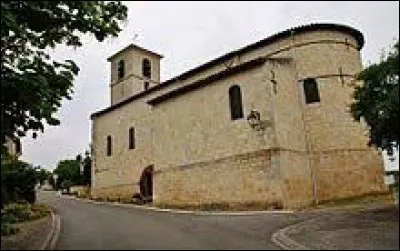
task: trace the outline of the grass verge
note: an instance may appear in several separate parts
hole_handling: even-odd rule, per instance
[[[50,208],[46,205],[39,204],[35,204],[31,205],[27,203],[13,203],[5,206],[1,211],[1,236],[6,236],[16,234],[20,232],[19,223],[37,220],[50,215]]]

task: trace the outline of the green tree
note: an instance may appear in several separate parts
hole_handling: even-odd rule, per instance
[[[91,157],[89,151],[86,151],[85,153],[85,157],[83,160],[83,184],[86,185],[91,185],[91,166],[92,162]]]
[[[53,171],[58,175],[57,180],[57,187],[64,189],[68,189],[69,191],[70,186],[75,185],[80,185],[82,180],[80,172],[80,167],[79,162],[75,159],[71,159],[73,160],[63,160],[58,163],[57,168]]]
[[[38,177],[36,169],[29,164],[25,162],[14,159],[10,159],[6,161],[2,160],[1,171],[1,205],[2,207],[9,202],[26,201],[30,203],[34,203],[36,198],[35,195],[35,186],[38,182]]]
[[[37,166],[39,167],[36,167],[38,183],[39,183],[41,187],[42,186],[44,185],[45,181],[48,181],[51,174],[50,172],[45,169],[41,168],[43,167]]]
[[[121,30],[120,22],[127,19],[127,8],[119,1],[1,1],[1,150],[5,151],[4,143],[7,137],[12,139],[18,136],[25,136],[28,131],[32,131],[32,136],[36,139],[38,131],[44,132],[44,123],[51,125],[59,125],[59,120],[53,116],[60,109],[62,99],[71,99],[74,76],[78,75],[79,67],[72,61],[59,62],[52,60],[47,52],[47,48],[53,48],[58,44],[77,47],[82,45],[79,35],[84,34],[92,34],[99,42],[110,36],[117,36]]]
[[[370,65],[359,74],[358,79],[363,81],[363,85],[357,86],[353,96],[355,100],[351,105],[351,112],[354,118],[359,122],[361,118],[366,122],[369,127],[369,145],[377,147],[383,150],[387,150],[388,154],[392,156],[394,148],[399,148],[399,58],[399,41],[397,41],[386,56],[384,55],[379,63]]]
[[[58,190],[57,185],[56,187],[56,182],[54,178],[53,174],[52,172],[49,176],[48,180],[50,187],[51,185],[54,190]]]

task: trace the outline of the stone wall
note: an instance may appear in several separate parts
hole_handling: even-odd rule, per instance
[[[154,162],[156,170],[165,169],[176,166],[188,165],[195,163],[228,157],[264,149],[270,148],[273,142],[272,130],[268,129],[262,135],[250,128],[246,118],[252,109],[258,110],[265,119],[272,115],[269,97],[266,92],[267,87],[264,81],[265,74],[262,65],[254,69],[235,74],[204,87],[169,100],[152,108],[151,113],[154,122],[151,126],[154,132]],[[236,120],[231,119],[229,100],[229,88],[234,85],[240,86],[241,92],[244,117]]]
[[[218,159],[212,161],[202,162],[160,170],[154,175],[154,199],[156,203],[163,204],[162,203],[179,205],[217,203],[233,203],[262,202],[283,204],[281,185],[278,166],[276,164],[276,152],[269,150],[262,150],[254,152]]]
[[[91,191],[91,196],[94,198],[109,198],[113,199],[124,198],[131,198],[139,191],[139,187],[137,183],[130,183],[126,184],[121,184],[99,188],[92,188]]]
[[[380,156],[380,154],[369,149],[364,150],[341,150],[314,152],[313,157],[315,171],[316,175],[317,193],[317,197],[319,201],[350,197],[373,193],[386,192],[388,191],[383,181],[384,173]]]
[[[151,164],[155,166],[154,187],[154,202],[159,203],[192,204],[220,202],[278,201],[288,208],[297,208],[309,205],[315,200],[326,200],[383,191],[383,164],[380,155],[368,148],[365,124],[360,124],[352,120],[349,110],[355,75],[361,70],[361,62],[355,39],[348,34],[337,31],[313,31],[279,40],[270,45],[243,53],[225,61],[140,98],[94,119],[93,124],[94,166],[93,193],[99,196],[131,196],[138,191],[137,183],[144,168]],[[270,56],[265,64],[253,69],[232,75],[154,106],[149,106],[146,101],[215,73],[261,56]],[[239,85],[242,92],[244,118],[232,121],[230,117],[228,89],[233,85]],[[309,77],[316,78],[321,101],[315,104],[305,104],[301,80]],[[245,118],[253,108],[261,113],[261,119],[269,123],[265,131],[258,132],[250,128]],[[128,150],[128,129],[135,126],[136,149]],[[107,134],[113,137],[113,156],[107,156],[105,151]],[[134,67],[139,67],[141,63],[137,61]]]
[[[291,149],[279,148],[279,164],[281,176],[282,184],[283,195],[285,208],[301,208],[306,207],[312,204],[314,200],[313,173],[310,165],[309,164],[307,153],[304,151],[295,150]]]

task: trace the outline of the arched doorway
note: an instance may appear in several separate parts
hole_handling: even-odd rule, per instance
[[[140,192],[142,199],[146,202],[150,202],[152,201],[153,193],[153,178],[154,166],[152,165],[147,167],[143,170],[140,180]]]

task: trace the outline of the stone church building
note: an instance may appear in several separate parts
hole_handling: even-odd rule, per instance
[[[111,65],[111,106],[92,114],[92,144],[93,148],[92,197],[131,197],[138,194],[158,204],[249,203],[277,203],[285,208],[299,208],[319,201],[385,191],[383,180],[384,169],[380,153],[367,146],[368,136],[365,125],[354,121],[348,111],[356,81],[355,76],[362,68],[360,52],[364,44],[363,34],[354,28],[337,24],[311,24],[286,30],[221,56],[164,82],[160,82],[160,65],[161,55],[135,45],[130,45],[108,58]]]

